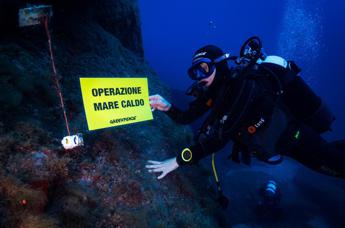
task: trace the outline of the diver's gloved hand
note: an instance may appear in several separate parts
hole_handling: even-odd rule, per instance
[[[178,163],[177,165],[176,157],[163,161],[162,162],[149,160],[148,163],[150,163],[150,165],[146,165],[146,168],[148,168],[148,171],[151,172],[161,172],[161,175],[157,177],[159,178],[157,179],[161,179],[165,177],[166,175],[179,167]]]
[[[157,94],[149,97],[150,104],[152,111],[155,111],[156,109],[162,111],[168,111],[170,109],[171,105],[170,103],[161,96],[158,94]]]
[[[65,136],[61,141],[61,143],[66,150],[72,149],[76,147],[84,145],[83,144],[83,138],[81,134],[76,134],[78,135]]]

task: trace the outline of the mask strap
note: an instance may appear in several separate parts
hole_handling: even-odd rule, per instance
[[[212,62],[214,63],[218,63],[225,60],[230,59],[230,53],[226,53],[221,56],[217,58]]]

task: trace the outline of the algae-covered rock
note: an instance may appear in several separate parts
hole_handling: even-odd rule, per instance
[[[55,228],[59,227],[58,222],[53,218],[46,216],[33,215],[27,214],[29,215],[23,216],[22,220],[19,224],[18,227],[21,228]]]
[[[1,97],[0,152],[0,172],[6,181],[1,184],[1,196],[6,202],[0,202],[0,212],[9,215],[4,219],[0,217],[0,224],[11,225],[18,227],[42,226],[53,227],[57,224],[62,227],[218,227],[218,220],[213,214],[217,207],[207,194],[203,181],[207,173],[198,177],[195,173],[200,173],[200,168],[184,168],[168,175],[164,180],[160,181],[145,169],[146,161],[150,159],[160,160],[175,156],[182,148],[191,142],[192,134],[189,128],[174,124],[164,113],[154,113],[154,120],[130,125],[90,132],[87,129],[79,83],[79,77],[148,77],[150,94],[158,93],[169,99],[170,91],[160,83],[156,74],[143,57],[143,50],[137,1],[132,0],[70,1],[46,1],[53,5],[54,15],[49,25],[58,74],[58,79],[61,85],[72,133],[83,132],[86,146],[67,151],[62,150],[60,140],[66,133],[65,124],[54,84],[51,77],[51,65],[46,35],[43,26],[24,28],[16,28],[18,7],[26,7],[18,1],[0,0],[0,12],[8,11],[0,16],[1,25],[8,19],[5,27],[6,33],[0,39],[0,90],[4,93]],[[26,218],[30,224],[22,223]]]

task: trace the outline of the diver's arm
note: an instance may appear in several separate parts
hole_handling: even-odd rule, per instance
[[[190,106],[187,110],[183,111],[178,108],[174,105],[172,105],[170,109],[166,113],[168,116],[176,122],[180,124],[189,124],[194,121],[200,117],[205,113],[206,113],[209,108],[210,107],[204,106],[198,106],[190,105]]]
[[[220,140],[216,137],[212,138],[209,138],[202,143],[198,143],[188,148],[183,149],[181,153],[176,157],[172,158],[162,161],[155,161],[149,160],[146,166],[149,172],[155,172],[162,173],[156,178],[160,179],[164,178],[167,174],[173,171],[182,165],[193,164],[197,163],[201,159],[212,153],[216,152],[225,146],[227,142],[226,140]]]
[[[189,147],[184,148],[178,155],[176,158],[177,164],[180,166],[184,165],[195,164],[200,160],[205,157],[213,153],[215,153],[222,149],[227,143],[229,140],[229,138],[225,138],[221,139],[219,137],[215,136],[214,137],[210,137],[200,142],[194,144]]]
[[[208,103],[200,99],[196,99],[195,101],[191,102],[188,109],[184,111],[181,110],[175,106],[176,105],[171,104],[162,97],[159,95],[152,95],[154,96],[150,96],[150,103],[151,107],[154,111],[156,109],[162,111],[163,111],[172,119],[176,122],[182,124],[188,124],[192,122],[201,116],[206,112],[208,111],[210,107],[206,104]]]
[[[210,108],[210,107],[205,99],[201,98],[197,98],[196,100],[192,101],[189,105],[188,109],[183,111],[178,108],[174,105],[171,105],[171,107],[166,113],[168,116],[176,122],[182,124],[188,124],[194,121],[200,117],[207,112]]]

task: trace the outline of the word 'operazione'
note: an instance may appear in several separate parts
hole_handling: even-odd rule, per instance
[[[122,87],[118,88],[96,88],[92,89],[92,94],[94,97],[101,96],[110,96],[123,95],[140,94],[142,93],[141,88],[142,87]]]

